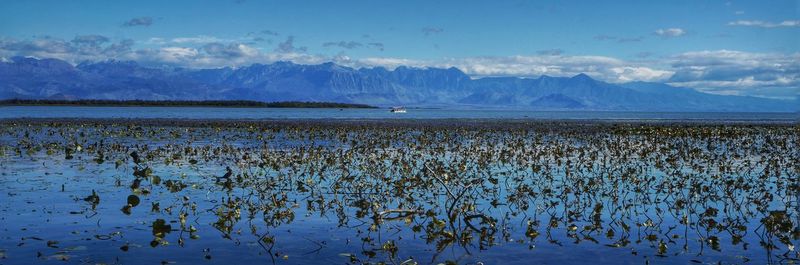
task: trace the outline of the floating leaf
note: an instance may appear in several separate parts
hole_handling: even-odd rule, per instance
[[[127,202],[131,207],[135,207],[139,205],[140,204],[140,200],[138,196],[132,194],[127,197]]]
[[[158,238],[163,238],[166,234],[171,232],[172,228],[171,225],[167,224],[165,220],[161,219],[158,219],[152,223],[152,234]]]

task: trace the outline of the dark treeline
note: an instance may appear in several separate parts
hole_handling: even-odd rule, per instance
[[[201,106],[224,107],[253,107],[276,108],[377,108],[373,106],[362,104],[339,103],[333,102],[304,102],[296,101],[274,102],[265,102],[245,100],[204,100],[194,101],[172,100],[110,100],[92,99],[70,100],[52,100],[46,99],[42,100],[28,99],[9,99],[7,100],[0,100],[0,105],[55,105],[78,106]]]

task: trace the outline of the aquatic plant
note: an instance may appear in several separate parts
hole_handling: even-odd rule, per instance
[[[101,121],[29,121],[4,123],[0,133],[4,181],[23,178],[24,172],[12,171],[10,165],[40,164],[45,169],[76,167],[78,172],[101,172],[115,176],[114,186],[95,178],[96,185],[85,187],[64,175],[62,191],[86,191],[77,198],[97,214],[84,222],[110,214],[102,208],[120,195],[119,204],[112,206],[126,218],[150,218],[138,226],[150,226],[152,247],[182,247],[205,239],[199,235],[210,230],[232,243],[231,247],[250,241],[275,263],[298,256],[298,250],[283,244],[288,236],[279,234],[280,228],[303,229],[292,224],[317,217],[330,219],[334,230],[362,243],[351,252],[337,254],[344,262],[361,263],[383,262],[396,264],[480,261],[492,249],[520,245],[533,249],[544,244],[572,249],[595,246],[652,258],[687,258],[699,262],[721,261],[727,248],[746,254],[738,261],[761,259],[768,263],[800,261],[796,247],[800,238],[800,152],[797,125],[779,125],[544,122],[377,122],[239,121],[235,122]],[[318,239],[306,239],[312,246],[310,253],[322,253],[333,247]],[[429,252],[411,248],[417,240],[433,247]],[[118,248],[126,252],[136,242],[126,242]],[[2,205],[8,216],[12,197]],[[150,203],[150,211],[135,208],[143,203]],[[3,193],[21,192],[5,185]],[[444,259],[443,253],[459,253]],[[203,256],[211,259],[210,248]]]

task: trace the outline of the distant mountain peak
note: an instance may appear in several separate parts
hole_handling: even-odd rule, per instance
[[[72,65],[67,62],[62,60],[49,58],[41,59],[35,57],[25,56],[13,56],[8,64],[27,67],[39,69],[48,70],[56,72],[73,71],[74,69]]]
[[[11,56],[13,57],[9,58],[11,62],[13,62],[20,63],[25,61],[26,60],[39,60],[38,58],[27,56]]]
[[[138,62],[131,60],[126,60],[106,59],[108,60],[96,61],[98,62],[90,61],[84,61],[75,66],[78,68],[82,68],[91,66],[94,67],[102,66],[109,67],[113,66],[124,67],[137,67],[139,66]]]
[[[446,69],[449,70],[447,71],[461,73],[463,74],[463,71],[456,67],[452,66]]]
[[[318,66],[322,66],[324,68],[339,71],[349,71],[353,69],[351,68],[337,64],[333,62],[326,62],[321,64]]]
[[[570,78],[570,79],[577,80],[590,81],[594,81],[594,79],[593,79],[589,76],[584,73],[580,73],[576,75]]]
[[[272,65],[277,66],[292,66],[296,64],[290,61],[286,61],[280,60],[281,61],[276,61],[272,63]]]
[[[381,67],[367,68],[352,68],[331,62],[313,65],[296,64],[289,61],[282,61],[231,68],[189,69],[144,66],[132,61],[120,61],[82,62],[77,68],[62,60],[15,57],[0,65],[0,98],[25,98],[30,99],[63,98],[86,99],[203,100],[308,101],[330,101],[346,103],[360,103],[383,106],[487,107],[494,108],[541,109],[660,111],[798,111],[797,101],[705,94],[689,88],[677,88],[661,83],[636,82],[615,84],[598,81],[583,73],[570,77],[554,77],[543,75],[537,79],[508,77],[472,78],[456,67],[442,68],[423,68],[400,66],[392,70]]]

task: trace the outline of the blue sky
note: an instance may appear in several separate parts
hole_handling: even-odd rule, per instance
[[[287,1],[220,0],[206,1],[0,1],[0,56],[8,58],[15,56],[53,57],[76,63],[86,60],[135,60],[145,64],[163,64],[190,67],[210,67],[237,66],[281,60],[309,63],[332,61],[354,67],[395,66],[440,67],[455,66],[474,76],[513,76],[534,77],[542,75],[567,76],[582,72],[607,82],[655,81],[693,87],[713,93],[792,98],[800,94],[800,1],[407,1]]]

